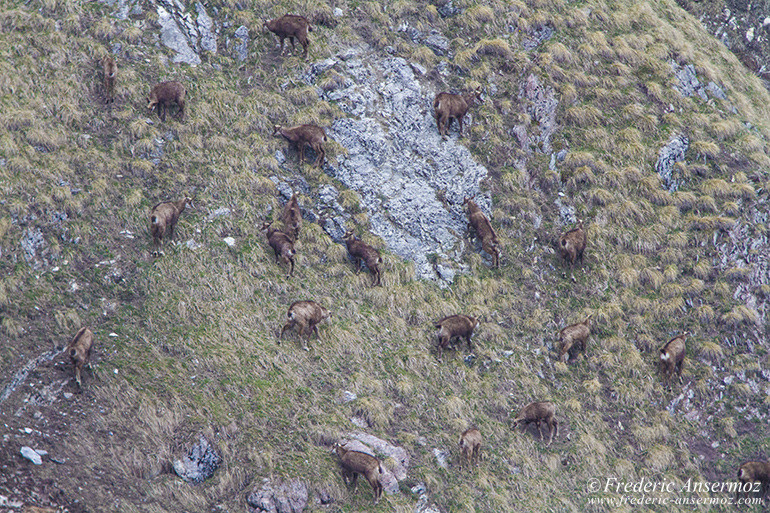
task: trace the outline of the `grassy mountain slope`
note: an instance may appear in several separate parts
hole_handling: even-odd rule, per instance
[[[731,479],[742,460],[768,456],[768,352],[764,319],[769,283],[752,280],[756,254],[731,258],[732,230],[766,242],[770,97],[759,81],[673,1],[457,1],[460,14],[442,19],[435,5],[420,1],[315,3],[218,2],[216,19],[231,22],[220,35],[221,51],[197,67],[170,64],[170,53],[160,44],[153,5],[144,5],[144,14],[119,22],[102,3],[11,2],[0,15],[0,318],[0,374],[3,387],[21,366],[89,325],[97,339],[94,373],[85,377],[85,391],[68,399],[62,393],[76,391],[65,357],[40,365],[3,404],[0,493],[36,504],[67,505],[70,511],[244,511],[245,497],[267,477],[303,478],[311,490],[311,510],[410,511],[417,499],[407,489],[420,481],[442,511],[589,511],[588,479]],[[446,290],[413,279],[410,264],[385,253],[384,288],[369,288],[370,276],[354,274],[344,246],[333,243],[318,224],[306,223],[300,238],[297,274],[287,280],[258,226],[281,206],[270,175],[290,178],[273,157],[286,143],[271,136],[273,124],[314,122],[327,126],[343,113],[294,78],[308,65],[294,57],[278,57],[273,36],[260,33],[261,19],[289,12],[308,13],[315,22],[310,61],[328,57],[352,45],[367,44],[423,64],[439,88],[497,86],[475,117],[465,142],[492,174],[486,185],[494,194],[494,221],[506,255],[499,270],[489,269],[476,252],[466,254],[472,271]],[[351,416],[365,418],[369,432],[407,449],[412,459],[402,494],[385,497],[374,509],[367,484],[347,492],[329,448],[352,429]],[[549,171],[549,154],[525,155],[510,133],[515,124],[536,128],[519,96],[519,85],[530,73],[556,89],[559,103],[555,149],[569,149],[565,163]],[[198,208],[183,213],[177,229],[180,242],[159,259],[150,258],[147,216],[152,204],[188,193]],[[474,360],[466,364],[464,347],[437,360],[432,348],[433,320],[459,311],[482,318]],[[215,439],[225,461],[213,478],[199,486],[188,485],[169,472],[169,466],[200,433]],[[334,312],[307,353],[293,334],[277,345],[276,335],[293,300],[313,298]],[[571,273],[554,252],[559,232],[557,198],[575,207],[588,226],[589,247],[584,266]],[[530,432],[510,428],[510,411],[539,398],[556,402],[561,435],[549,448]],[[163,123],[145,110],[150,84],[172,78],[186,83],[189,97],[187,118]],[[682,330],[691,330],[682,384],[664,387],[654,364],[659,346]],[[568,365],[556,361],[555,333],[591,313],[596,323],[585,357]],[[684,185],[670,194],[653,168],[660,148],[681,131],[692,141],[685,161],[675,168]],[[702,81],[720,84],[728,100],[682,97],[674,88],[670,60],[694,65]],[[473,423],[485,434],[485,459],[476,471],[457,470],[457,434]],[[451,41],[453,57],[441,58],[394,29],[405,21],[425,33],[437,28]],[[119,42],[117,100],[112,106],[103,105],[98,60]],[[223,40],[242,23],[250,29],[249,59],[242,64],[225,52]],[[18,455],[22,444],[45,450],[66,462],[33,467]],[[555,29],[554,37],[530,52],[520,43],[543,24]],[[314,189],[333,180],[319,170],[298,166],[289,161]],[[449,470],[437,465],[433,448],[452,451]],[[330,507],[312,503],[318,489],[337,498]],[[450,64],[447,78],[431,71],[444,59]],[[344,149],[330,142],[326,156],[332,161]],[[356,401],[341,403],[344,390],[356,393]],[[672,414],[666,407],[684,391]],[[210,215],[225,206],[230,215]]]

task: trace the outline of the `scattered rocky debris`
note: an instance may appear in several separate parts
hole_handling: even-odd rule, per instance
[[[11,379],[9,383],[5,386],[0,394],[0,404],[7,400],[16,388],[27,378],[28,374],[41,364],[52,360],[58,356],[63,352],[63,348],[61,349],[54,349],[45,353],[30,361],[17,371]]]
[[[409,490],[415,495],[418,495],[419,498],[413,510],[414,513],[439,513],[442,511],[434,504],[429,503],[427,488],[425,483],[420,482]]]
[[[42,459],[40,454],[33,449],[27,446],[23,446],[20,451],[21,455],[36,465],[42,465]]]
[[[556,113],[558,102],[553,88],[549,86],[544,86],[538,77],[531,74],[520,84],[519,97],[531,119],[529,123],[514,126],[512,131],[519,141],[520,147],[528,153],[535,151],[548,154],[552,152],[551,139],[557,127],[556,122]],[[533,126],[537,128],[537,132],[528,129]]]
[[[553,26],[547,25],[538,25],[530,30],[530,36],[523,39],[522,44],[525,50],[531,51],[535,49],[543,43],[551,38],[555,32]]]
[[[193,19],[192,13],[187,11],[185,6],[182,2],[171,0],[159,0],[157,6],[158,22],[161,26],[161,40],[164,45],[176,52],[172,60],[176,63],[186,63],[194,66],[201,64],[200,52],[205,51],[217,54],[217,29],[212,18],[208,14],[203,4],[196,2],[197,19]]]
[[[444,449],[434,448],[432,452],[436,460],[438,465],[442,468],[447,469],[448,467],[448,463],[450,456],[449,451]]]
[[[221,457],[217,451],[205,436],[201,436],[198,443],[189,450],[187,455],[181,459],[174,461],[173,468],[177,475],[186,481],[195,483],[199,483],[212,476],[221,463]]]
[[[241,25],[235,32],[235,38],[239,41],[234,46],[237,57],[240,61],[245,61],[248,57],[248,51],[249,35],[248,30],[245,26]]]
[[[709,100],[709,93],[714,97],[724,100],[728,98],[727,97],[722,87],[714,82],[710,82],[705,86],[702,85],[697,76],[695,68],[692,64],[682,65],[677,64],[673,59],[669,63],[678,81],[678,85],[674,85],[674,88],[684,96],[692,96],[696,94],[703,100]]]
[[[671,192],[678,190],[682,181],[680,177],[674,175],[674,165],[678,162],[684,161],[686,152],[689,147],[689,139],[683,134],[678,134],[673,136],[669,142],[659,152],[659,156],[655,168],[662,180],[665,187]]]
[[[286,481],[273,482],[271,479],[265,478],[260,489],[254,491],[247,497],[247,502],[250,507],[249,513],[301,513],[307,507],[308,501],[308,489],[306,484],[301,480],[297,478]],[[332,500],[327,494],[326,498]],[[324,499],[322,496],[321,500],[323,504]]]

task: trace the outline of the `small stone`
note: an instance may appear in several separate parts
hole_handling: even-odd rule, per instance
[[[344,15],[344,13],[341,8],[335,7],[333,10],[333,16],[336,17],[340,17]]]
[[[753,27],[751,27],[746,33],[746,38],[748,42],[749,42],[753,41],[754,37],[754,33],[755,31]]]
[[[367,429],[369,426],[366,420],[360,417],[356,416],[350,418],[351,422],[358,427],[363,429]]]
[[[27,446],[21,447],[21,455],[32,462],[33,464],[38,465],[42,465],[42,459],[38,453],[34,450]]]
[[[236,242],[234,238],[232,237],[225,237],[222,241],[230,247],[234,247]]]
[[[112,332],[107,336],[114,338],[118,337],[118,334],[113,332]],[[116,371],[117,373],[117,370]]]
[[[357,399],[357,395],[355,393],[348,391],[343,391],[342,396],[342,402],[345,403],[353,401]]]
[[[30,428],[24,428],[24,432],[27,434],[30,434],[34,431]]]
[[[35,451],[38,455],[43,456],[44,456],[48,455],[48,451],[40,449],[36,449]]]
[[[447,463],[449,456],[449,452],[445,450],[434,448],[432,451],[437,461],[437,464],[442,468],[447,469],[448,465]]]

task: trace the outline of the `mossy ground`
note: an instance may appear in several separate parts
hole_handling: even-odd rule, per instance
[[[737,286],[748,287],[749,266],[723,265],[719,247],[729,229],[768,195],[770,97],[757,79],[673,2],[456,1],[463,13],[442,19],[434,5],[419,1],[334,3],[345,16],[331,17],[332,5],[306,2],[217,2],[218,17],[250,28],[249,60],[241,64],[226,53],[206,54],[202,66],[170,65],[148,3],[142,16],[119,22],[104,4],[49,0],[9,4],[0,15],[0,213],[1,375],[9,377],[27,360],[67,340],[84,324],[97,335],[95,363],[82,394],[50,404],[26,405],[32,385],[44,386],[69,375],[65,362],[38,370],[2,407],[7,435],[29,426],[48,436],[28,440],[66,458],[65,466],[25,467],[14,444],[4,444],[2,453],[24,484],[31,490],[52,480],[63,491],[59,505],[79,499],[88,511],[243,511],[246,495],[267,476],[298,478],[337,497],[335,511],[408,511],[415,500],[408,486],[424,481],[431,499],[445,511],[592,510],[586,488],[589,478],[726,480],[743,460],[768,456],[766,421],[747,420],[748,413],[770,404],[760,371],[769,367],[765,333],[757,333],[758,311],[734,298]],[[286,175],[272,155],[286,143],[271,136],[273,123],[329,123],[343,113],[300,82],[288,82],[307,65],[296,57],[278,57],[273,36],[260,33],[261,18],[290,12],[307,13],[315,23],[310,60],[328,57],[349,45],[363,42],[433,67],[442,59],[393,29],[405,20],[423,32],[436,27],[452,42],[449,88],[497,85],[497,93],[479,109],[465,142],[491,173],[495,226],[504,246],[501,269],[489,269],[479,254],[467,254],[471,270],[446,291],[413,278],[411,265],[385,253],[384,287],[369,288],[370,275],[355,275],[343,245],[333,243],[317,224],[304,223],[295,276],[288,280],[257,227],[281,206],[269,175]],[[350,416],[365,418],[370,432],[408,449],[412,460],[403,494],[386,497],[373,509],[367,484],[355,494],[346,491],[329,445],[351,430]],[[567,160],[556,172],[548,171],[548,155],[523,156],[509,133],[514,124],[530,123],[518,97],[519,82],[531,73],[556,89],[559,99],[557,148],[570,148]],[[224,456],[224,466],[202,486],[189,486],[168,472],[168,466],[200,432],[213,436]],[[177,231],[180,244],[166,247],[164,258],[151,259],[147,217],[152,204],[189,193],[197,207],[182,214]],[[587,223],[589,246],[583,267],[570,270],[553,251],[561,227],[554,202],[560,192]],[[306,353],[293,333],[279,345],[276,336],[291,302],[311,297],[334,312]],[[435,358],[432,320],[460,311],[481,318],[474,361],[466,364],[464,345]],[[562,432],[549,448],[534,433],[510,428],[510,412],[533,400],[554,400]],[[188,117],[163,123],[144,109],[150,85],[167,78],[188,86]],[[653,167],[660,147],[680,131],[693,142],[679,173],[685,185],[672,194],[664,189]],[[586,355],[569,365],[556,361],[555,333],[590,313],[596,320]],[[658,347],[683,330],[691,330],[682,384],[663,385],[655,367]],[[669,59],[694,65],[701,78],[723,86],[729,100],[685,98],[674,90]],[[457,471],[457,436],[471,424],[483,432],[485,460],[474,471]],[[104,105],[98,61],[117,42],[122,46],[115,104]],[[22,256],[21,243],[30,227],[40,227],[47,245],[38,268]],[[520,40],[544,23],[556,29],[553,38],[527,53]],[[665,410],[682,390],[693,392],[691,416]],[[334,180],[306,165],[298,170],[314,188]],[[449,470],[438,467],[432,449],[452,450]],[[340,403],[343,389],[357,393],[356,401]],[[220,206],[232,210],[229,216],[209,217]],[[764,235],[766,227],[757,223],[748,230]],[[237,240],[232,249],[221,240],[229,235]],[[726,375],[738,376],[730,386],[721,385]],[[513,167],[526,156],[526,170]]]

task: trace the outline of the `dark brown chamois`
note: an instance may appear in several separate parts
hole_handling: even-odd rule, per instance
[[[292,45],[292,53],[296,52],[295,37],[299,42],[303,49],[303,57],[307,59],[308,48],[309,42],[307,33],[313,31],[312,27],[306,18],[302,16],[288,14],[278,18],[263,22],[263,27],[277,35],[280,40],[280,53],[282,56],[284,49],[284,39],[288,37]]]
[[[148,109],[152,110],[157,106],[159,116],[164,123],[166,119],[166,113],[171,103],[176,103],[179,109],[178,114],[179,119],[183,119],[185,111],[185,98],[186,92],[185,88],[180,82],[174,81],[166,81],[158,84],[152,88],[148,98]]]
[[[108,55],[103,58],[102,64],[103,68],[103,80],[106,102],[110,103],[114,101],[115,84],[117,73],[117,67],[115,59],[112,56]]]
[[[464,94],[455,94],[444,92],[438,94],[434,101],[434,113],[436,120],[439,133],[445,141],[453,119],[457,119],[459,126],[459,135],[462,136],[463,124],[463,117],[474,102],[483,103],[482,94],[482,90],[480,87],[475,90]]]
[[[291,198],[284,207],[282,218],[285,233],[292,236],[293,241],[296,241],[298,237],[302,223],[302,218],[301,211],[298,204],[297,195],[293,194]]]
[[[288,128],[275,125],[273,136],[281,135],[291,143],[296,145],[299,151],[300,161],[301,165],[305,159],[305,146],[308,145],[316,152],[317,156],[316,160],[313,165],[319,168],[323,163],[325,156],[325,152],[321,143],[328,141],[324,129],[315,125],[305,124]]]
[[[557,336],[561,344],[558,359],[561,360],[565,354],[568,354],[568,361],[572,356],[572,348],[585,353],[587,340],[590,335],[590,320],[592,316],[590,314],[584,321],[568,326],[561,330]]]
[[[330,312],[325,308],[313,301],[307,300],[303,301],[296,301],[290,307],[287,314],[287,323],[283,326],[278,339],[282,339],[284,332],[291,329],[295,326],[299,326],[300,337],[305,336],[309,339],[310,335],[315,332],[318,339],[320,339],[320,335],[317,328],[317,324],[331,316]],[[303,348],[308,349],[307,344]]]
[[[180,215],[185,209],[186,205],[192,205],[192,200],[188,196],[175,202],[162,202],[155,205],[151,211],[150,220],[150,230],[156,247],[162,245],[162,241],[165,235],[168,235],[168,239],[173,239],[174,230]]]
[[[93,334],[89,328],[82,327],[68,344],[67,350],[74,368],[76,382],[79,388],[82,388],[81,372],[84,367],[90,365],[90,360],[93,343]]]
[[[357,488],[357,478],[358,474],[363,475],[367,480],[373,489],[374,493],[374,503],[377,503],[382,494],[383,487],[380,481],[380,477],[384,472],[380,460],[373,456],[362,452],[345,449],[342,445],[337,444],[334,449],[339,457],[343,472],[343,480],[347,486],[349,481],[354,485],[354,492]]]
[[[285,263],[290,263],[290,271],[287,278],[293,275],[294,267],[294,257],[296,253],[291,237],[282,231],[271,227],[272,222],[265,222],[262,227],[261,230],[266,232],[269,245],[273,248],[276,258],[276,264],[279,260]]]
[[[764,497],[770,485],[770,461],[765,462],[759,461],[749,461],[741,465],[738,471],[737,476],[740,483],[736,493],[736,502],[737,502],[741,491],[746,493],[760,491],[760,497]],[[759,486],[753,485],[749,491],[748,483],[755,483]]]
[[[683,363],[685,355],[685,342],[690,333],[686,330],[685,332],[666,343],[660,350],[660,360],[659,360],[661,372],[665,380],[669,380],[674,373],[677,373],[681,383],[681,375]]]
[[[356,274],[359,273],[362,267],[362,262],[364,262],[369,270],[374,275],[373,286],[381,285],[381,271],[379,266],[383,261],[378,251],[372,247],[366,244],[355,236],[353,230],[349,228],[343,236],[349,253],[353,259],[356,266]]]
[[[469,222],[476,234],[477,238],[481,241],[483,250],[493,258],[493,267],[499,267],[499,260],[500,256],[499,243],[495,230],[493,229],[489,220],[474,201],[470,198],[464,198],[463,205],[467,212]]]
[[[461,452],[460,465],[460,469],[462,469],[463,460],[467,461],[469,465],[472,464],[475,458],[477,464],[481,459],[482,436],[479,430],[475,428],[469,428],[460,435],[459,444]]]
[[[569,262],[571,267],[579,260],[582,266],[583,258],[583,254],[587,244],[586,234],[584,230],[582,220],[578,220],[578,227],[571,230],[565,233],[560,237],[559,248],[560,255]]]
[[[451,339],[458,337],[465,338],[467,342],[469,350],[472,350],[472,338],[475,328],[479,325],[479,321],[473,317],[460,314],[456,314],[442,318],[433,325],[438,329],[436,334],[437,340],[437,347],[440,359],[442,356],[443,350],[449,346]]]
[[[547,423],[550,433],[550,439],[548,445],[552,443],[554,436],[558,434],[558,423],[555,417],[555,405],[549,401],[542,401],[540,402],[533,402],[525,406],[514,420],[513,425],[514,428],[522,423],[526,426],[535,421],[542,441],[543,437],[541,423]]]

